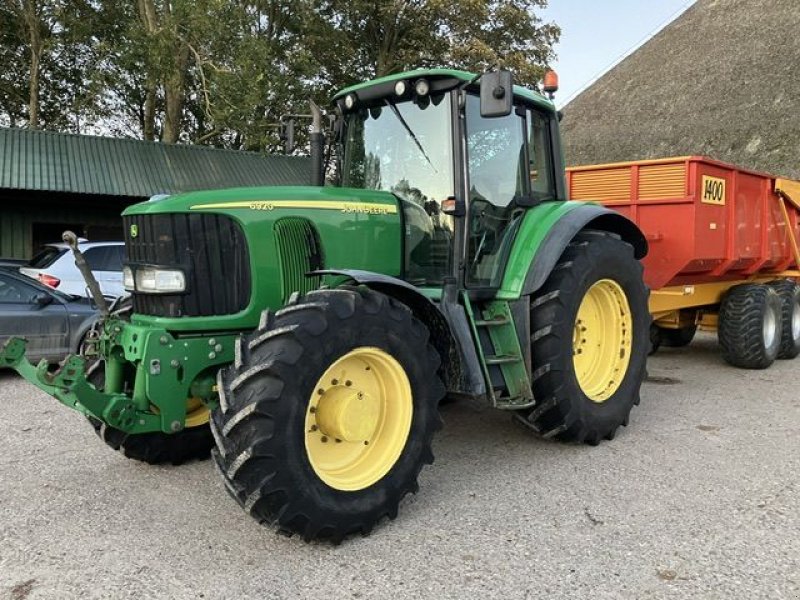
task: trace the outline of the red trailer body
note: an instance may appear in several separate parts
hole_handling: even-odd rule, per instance
[[[649,254],[644,260],[646,283],[654,290],[672,286],[690,285],[774,276],[797,267],[797,240],[800,235],[800,184],[699,156],[692,156],[571,168],[566,171],[570,199],[598,201],[621,212],[638,224],[649,242]]]

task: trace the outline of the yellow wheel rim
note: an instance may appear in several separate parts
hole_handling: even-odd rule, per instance
[[[573,360],[575,373],[579,384],[585,395],[594,402],[599,403],[606,402],[617,390],[625,377],[630,359],[633,328],[631,311],[626,295],[618,283],[609,279],[603,279],[594,283],[587,291],[579,307],[574,327],[573,344]]]
[[[191,398],[187,400],[187,404],[185,426],[187,428],[197,427],[208,423],[210,419],[210,411],[202,401],[198,398]]]
[[[385,476],[399,459],[408,438],[413,414],[413,401],[410,383],[404,369],[397,360],[383,350],[372,347],[360,347],[335,360],[318,381],[307,405],[305,423],[305,447],[311,466],[322,481],[336,490],[355,491],[367,488]]]
[[[184,427],[187,428],[199,427],[208,423],[210,419],[210,411],[202,401],[198,398],[187,398],[186,417]],[[155,405],[151,405],[151,411],[155,414],[160,414],[160,410]]]

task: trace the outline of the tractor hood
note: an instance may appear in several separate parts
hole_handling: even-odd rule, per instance
[[[160,294],[134,293],[135,321],[175,330],[192,330],[246,329],[256,327],[262,310],[281,308],[293,291],[303,292],[318,287],[320,280],[307,277],[306,273],[322,269],[360,269],[400,277],[402,268],[402,234],[400,201],[390,193],[368,190],[325,187],[262,187],[193,192],[159,197],[130,207],[123,212],[127,255],[131,268],[135,270],[145,265],[183,270],[187,287],[182,293]]]
[[[353,214],[398,214],[398,199],[390,193],[370,190],[328,187],[285,186],[281,187],[253,187],[198,191],[172,195],[155,196],[148,201],[130,206],[122,213],[124,217],[129,215],[177,212],[214,211],[227,213],[247,222],[254,215],[247,213],[276,211],[315,210],[336,211]]]

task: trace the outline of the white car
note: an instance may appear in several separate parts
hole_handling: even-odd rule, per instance
[[[42,246],[30,261],[19,269],[21,273],[66,294],[88,297],[87,286],[75,263],[73,254],[65,243],[53,243]],[[124,250],[124,242],[87,242],[80,240],[79,247],[99,284],[104,296],[115,298],[126,294],[123,284],[122,267],[125,259]]]

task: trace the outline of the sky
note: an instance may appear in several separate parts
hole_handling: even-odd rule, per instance
[[[562,106],[627,55],[640,46],[657,32],[691,6],[696,0],[550,0],[548,8],[540,12],[544,21],[557,23],[562,29],[561,38],[555,49],[558,57],[552,66],[559,74],[560,89],[556,97],[556,103]]]

